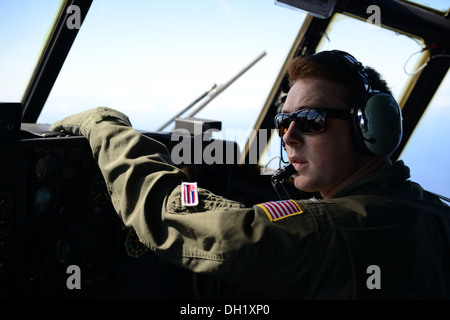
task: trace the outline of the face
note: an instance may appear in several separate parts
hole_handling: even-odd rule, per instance
[[[319,192],[324,196],[334,190],[339,189],[360,166],[362,161],[362,156],[356,149],[352,140],[351,127],[351,121],[328,117],[326,121],[326,127],[324,132],[305,135],[297,129],[295,122],[291,123],[283,138],[289,160],[298,172],[294,176],[294,183],[297,189],[309,192]],[[284,113],[292,113],[307,107],[324,107],[345,110],[350,110],[344,99],[344,87],[337,83],[326,80],[307,78],[297,80],[289,92],[282,111]]]

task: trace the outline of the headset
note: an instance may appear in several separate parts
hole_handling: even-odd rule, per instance
[[[383,93],[377,90],[373,90],[369,80],[369,77],[362,64],[351,55],[346,52],[337,50],[323,51],[307,57],[306,58],[322,64],[327,64],[333,66],[341,72],[356,74],[360,78],[365,90],[363,95],[352,108],[353,120],[353,134],[356,147],[365,154],[373,156],[387,155],[395,151],[401,142],[403,131],[401,110],[397,102],[391,95]]]

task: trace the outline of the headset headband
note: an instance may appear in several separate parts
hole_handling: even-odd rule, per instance
[[[366,92],[371,93],[373,92],[372,87],[371,87],[368,75],[365,70],[365,69],[361,63],[355,58],[351,55],[343,51],[335,50],[334,50],[330,52],[332,52],[337,54],[349,62],[352,67],[358,74],[361,79],[366,90]]]
[[[322,64],[331,66],[336,69],[340,72],[346,75],[355,76],[359,78],[366,93],[367,94],[372,94],[373,92],[369,79],[368,75],[363,66],[357,59],[350,54],[346,52],[338,50],[333,50],[329,51],[324,51],[305,57],[305,58],[316,62]]]

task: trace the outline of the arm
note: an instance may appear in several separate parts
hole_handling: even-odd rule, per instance
[[[61,122],[82,122],[80,132],[88,138],[94,156],[98,163],[104,177],[116,211],[127,226],[134,228],[141,241],[167,260],[196,272],[209,272],[239,282],[243,285],[256,289],[262,287],[273,292],[281,287],[285,289],[292,285],[293,277],[287,277],[284,272],[276,271],[264,282],[260,282],[273,270],[281,269],[287,265],[293,268],[298,264],[295,277],[304,278],[312,268],[305,268],[309,262],[305,258],[316,248],[310,240],[299,241],[315,231],[316,227],[313,217],[307,213],[303,215],[301,226],[296,223],[274,223],[269,220],[267,215],[261,207],[244,208],[239,203],[222,198],[204,189],[199,189],[199,205],[192,207],[184,207],[181,202],[181,181],[188,181],[188,177],[179,169],[170,163],[170,158],[164,145],[137,132],[125,121],[113,116],[99,116],[95,111],[87,121],[65,119]],[[66,124],[57,123],[51,128],[54,130],[67,128]]]

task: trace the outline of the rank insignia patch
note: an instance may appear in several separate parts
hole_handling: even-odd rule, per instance
[[[282,200],[284,201],[265,202],[267,203],[258,204],[259,207],[263,208],[266,213],[271,221],[275,221],[295,215],[303,213],[303,211],[295,201],[291,200]]]
[[[192,183],[188,182],[183,182],[181,186],[181,200],[183,205],[186,206],[194,206],[198,205],[198,196],[197,183],[195,182]]]

